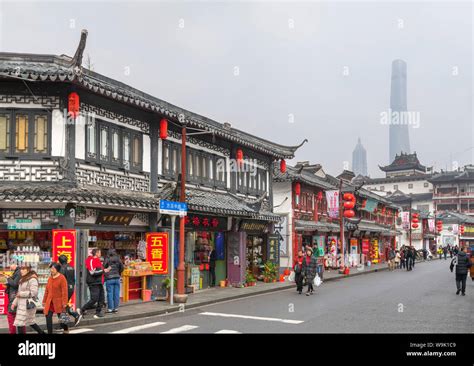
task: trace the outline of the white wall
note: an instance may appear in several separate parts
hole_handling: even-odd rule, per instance
[[[292,264],[292,259],[293,255],[292,250],[293,245],[292,240],[292,234],[293,230],[292,221],[292,207],[291,182],[273,182],[273,202],[274,206],[279,206],[274,208],[274,213],[281,215],[286,217],[286,228],[287,239],[288,257],[280,257],[280,267],[283,268],[291,267],[293,263]]]
[[[384,187],[384,193],[389,191],[393,192],[397,189],[393,188],[396,184],[398,186],[398,190],[402,191],[404,193],[409,194],[430,193],[433,189],[433,185],[425,180],[416,180],[412,181],[408,180],[407,181],[397,182],[388,182],[373,184],[375,183],[368,183],[364,185],[364,188],[371,190],[378,191],[382,191],[381,187]],[[413,188],[408,188],[409,183],[413,185]],[[427,187],[423,186],[427,183]]]
[[[85,124],[86,118],[82,115],[80,115],[77,119],[75,127],[76,141],[76,149],[75,147],[76,152],[75,154],[77,159],[85,160],[86,156],[86,128]]]
[[[52,156],[60,156],[65,157],[66,142],[65,131],[66,131],[65,126],[65,119],[63,113],[58,109],[54,109],[52,115],[52,126],[51,137],[52,135],[51,142],[52,146],[51,147],[51,152]]]
[[[151,155],[150,148],[151,150],[150,141],[150,136],[144,134],[143,137],[143,171],[150,173],[151,163]]]

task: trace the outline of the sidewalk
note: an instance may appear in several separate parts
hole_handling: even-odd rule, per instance
[[[206,305],[262,294],[294,288],[296,284],[286,281],[285,282],[269,283],[258,282],[256,286],[243,288],[214,288],[202,290],[188,296],[188,300],[184,308],[190,309]],[[103,319],[93,319],[94,310],[90,310],[87,316],[81,321],[80,326],[84,326],[128,320],[159,315],[179,311],[179,304],[171,305],[163,301],[155,301],[145,303],[139,302],[123,304],[120,308],[118,314],[105,315]],[[325,271],[324,273],[323,282],[327,282],[380,271],[388,270],[387,263],[365,267],[363,271],[359,271],[355,268],[351,268],[349,275],[340,275],[337,270]],[[0,316],[0,333],[8,333],[8,325],[6,316]],[[45,317],[41,314],[37,314],[38,324],[45,329]],[[26,331],[30,332],[31,328]]]

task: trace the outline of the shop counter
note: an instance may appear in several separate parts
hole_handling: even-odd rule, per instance
[[[137,292],[141,293],[139,297],[144,301],[149,301],[149,296],[147,296],[147,276],[153,275],[153,272],[149,271],[130,271],[126,272],[122,275],[123,287],[123,295],[122,302],[127,303],[130,299],[130,297],[135,298],[135,296],[129,296],[132,294]],[[138,279],[138,282],[133,280]]]

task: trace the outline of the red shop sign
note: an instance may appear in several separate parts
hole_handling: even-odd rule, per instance
[[[68,264],[73,268],[75,268],[76,237],[76,230],[60,230],[52,229],[52,243],[53,247],[52,256],[54,262],[58,262],[58,258],[62,255],[66,256],[68,260]],[[75,305],[76,292],[75,291],[71,299],[71,304]]]
[[[362,239],[362,254],[368,254],[369,252],[369,239]]]
[[[146,233],[147,253],[147,261],[151,264],[153,273],[156,274],[168,274],[168,246],[169,244],[168,233],[163,232]]]
[[[6,292],[6,286],[2,284],[0,284],[0,315],[4,315],[7,314],[8,298]]]

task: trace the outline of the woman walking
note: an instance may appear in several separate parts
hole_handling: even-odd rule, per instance
[[[303,261],[303,265],[302,269],[308,285],[308,290],[307,288],[306,296],[311,296],[314,291],[313,285],[313,281],[316,275],[317,271],[317,262],[316,258],[312,255],[313,251],[311,247],[307,247],[306,250],[306,255]]]
[[[400,267],[400,260],[401,258],[400,253],[397,249],[395,256],[394,263],[395,261],[395,269],[399,269]]]
[[[303,274],[302,269],[303,271],[303,266],[304,256],[303,251],[300,250],[298,253],[298,257],[296,258],[295,263],[293,269],[295,273],[295,282],[297,287],[297,291],[300,295],[301,294],[303,289]]]
[[[105,260],[104,267],[106,269],[110,268],[110,271],[105,273],[105,282],[107,293],[107,313],[117,313],[119,305],[120,297],[120,280],[124,267],[119,257],[114,249],[110,249]]]
[[[43,300],[44,312],[46,319],[48,334],[53,334],[53,315],[55,312],[60,320],[63,313],[67,316],[66,312],[68,304],[68,287],[66,277],[60,273],[61,265],[57,263],[52,263],[50,266],[51,275],[48,280]],[[69,333],[69,329],[67,324],[62,321],[59,323],[65,334]]]
[[[37,298],[39,284],[36,272],[32,271],[31,266],[22,266],[20,269],[21,276],[19,283],[18,291],[15,298],[12,303],[11,308],[16,311],[16,315],[14,325],[17,329],[17,334],[26,334],[26,326],[29,326],[40,334],[44,334],[43,330],[36,323],[35,316],[36,318],[36,306],[34,302]]]

